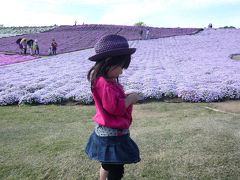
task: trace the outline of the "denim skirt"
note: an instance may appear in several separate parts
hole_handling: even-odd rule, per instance
[[[87,154],[89,159],[95,160],[99,161],[103,163],[118,164],[125,164],[136,163],[140,161],[139,151],[138,147],[134,141],[130,138],[129,134],[118,136],[105,136],[107,137],[97,136],[95,132],[94,131],[89,138],[86,146],[85,151]]]

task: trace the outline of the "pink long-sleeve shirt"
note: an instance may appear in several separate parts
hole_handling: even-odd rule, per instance
[[[127,96],[124,92],[124,91],[121,85],[116,82],[116,80],[110,79],[104,79],[103,77],[99,77],[95,82],[94,84],[93,95],[95,101],[96,107],[96,114],[94,117],[95,122],[96,122],[101,125],[111,128],[128,129],[130,126],[132,122],[132,111],[133,105],[131,104],[127,109],[125,103],[125,99]]]

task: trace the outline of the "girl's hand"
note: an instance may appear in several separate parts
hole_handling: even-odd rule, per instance
[[[138,100],[139,98],[140,100],[140,96],[136,93],[135,92],[128,94],[128,95],[125,100],[126,107],[128,108],[129,105],[132,104],[136,103]]]
[[[130,95],[132,102],[132,104],[136,103],[140,97],[137,93],[133,92],[135,93],[131,93]]]
[[[134,93],[138,95],[138,100],[143,100],[144,98],[144,94],[141,92],[130,92],[132,91],[126,93],[127,96],[129,96],[129,95]]]

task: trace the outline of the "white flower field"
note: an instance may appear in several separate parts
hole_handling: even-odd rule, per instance
[[[34,27],[30,27],[26,26],[24,27],[0,27],[0,38],[5,37],[15,36],[20,35],[26,34],[37,33],[51,30],[57,27],[53,26],[46,26]]]
[[[126,91],[136,91],[143,94],[144,99],[152,98],[155,99],[161,99],[165,97],[181,97],[184,101],[197,102],[210,102],[228,99],[240,99],[240,61],[231,59],[230,55],[240,53],[240,29],[207,29],[195,35],[188,35],[148,40],[129,41],[130,46],[138,49],[132,57],[132,61],[129,68],[121,75],[120,82]],[[89,83],[86,78],[87,72],[94,63],[86,59],[95,53],[93,49],[88,49],[80,51],[54,56],[45,57],[30,61],[4,66],[0,66],[0,105],[20,104],[24,103],[33,104],[41,104],[60,103],[66,101],[79,101],[84,104],[88,104],[93,102]]]

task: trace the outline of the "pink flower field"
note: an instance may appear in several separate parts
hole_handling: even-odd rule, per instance
[[[211,102],[220,101],[228,99],[240,99],[240,60],[235,60],[231,59],[231,55],[240,53],[240,29],[206,29],[194,35],[186,35],[147,40],[137,40],[129,41],[130,47],[134,47],[138,50],[133,54],[130,66],[120,77],[120,81],[126,92],[135,91],[141,93],[144,99],[153,99],[160,100],[166,97],[169,98],[177,97],[189,102]],[[93,99],[90,89],[90,84],[86,78],[87,72],[94,63],[88,60],[88,57],[94,54],[94,48],[53,56],[49,56],[30,61],[23,63],[12,64],[7,66],[0,66],[0,106],[15,104],[52,104],[61,103],[67,101],[77,101],[86,104],[92,103]]]
[[[30,56],[16,55],[10,55],[0,54],[0,66],[5,65],[16,63],[22,62],[35,59],[39,57]]]

